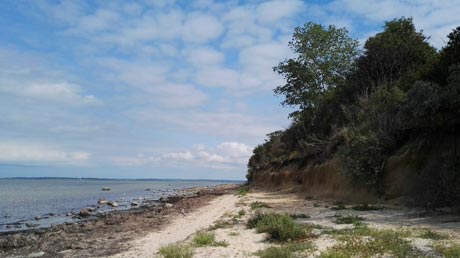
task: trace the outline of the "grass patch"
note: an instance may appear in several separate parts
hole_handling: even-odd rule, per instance
[[[268,233],[271,239],[277,241],[287,241],[301,239],[306,237],[310,235],[311,231],[311,227],[304,225],[300,225],[296,223],[292,217],[286,214],[281,214],[271,213],[269,214],[257,214],[253,217],[249,219],[248,224],[248,228],[255,228],[258,233]]]
[[[193,243],[197,246],[199,247],[206,246],[224,246],[224,247],[228,246],[228,243],[224,241],[216,241],[215,234],[212,232],[201,231],[201,232],[196,233],[193,239]]]
[[[361,203],[363,204],[356,205],[352,207],[353,210],[362,211],[368,211],[379,210],[383,210],[384,208],[384,206],[379,205],[370,205],[366,203]]]
[[[235,231],[233,231],[228,234],[231,236],[236,236],[240,235],[240,233]]]
[[[425,229],[427,230],[423,230],[418,236],[418,237],[427,239],[438,240],[442,240],[450,238],[448,236],[448,235],[432,231],[433,230]]]
[[[297,257],[295,253],[309,250],[313,250],[313,246],[309,243],[290,243],[285,245],[274,247],[276,246],[269,247],[263,250],[260,250],[254,254],[262,258],[293,258]]]
[[[366,229],[365,233],[368,237],[364,236],[358,237],[352,234],[348,235],[343,235],[340,239],[342,243],[335,246],[329,250],[321,254],[319,258],[331,258],[354,257],[375,257],[379,255],[389,254],[393,257],[404,258],[413,258],[420,257],[423,255],[407,241],[401,238],[401,237],[397,231],[385,230],[374,230]]]
[[[240,196],[244,196],[248,194],[249,192],[249,186],[242,186],[236,190],[236,194]]]
[[[356,224],[361,224],[361,223],[364,219],[364,218],[354,215],[341,216],[339,215],[334,221],[334,223],[339,224],[353,224],[358,225]]]
[[[178,244],[172,244],[160,248],[159,252],[162,257],[167,258],[190,258],[192,257],[194,253],[192,247],[188,245]]]
[[[251,209],[254,210],[262,208],[272,208],[267,204],[263,202],[257,201],[256,202],[252,202],[250,205]]]
[[[221,220],[216,221],[213,225],[209,226],[208,230],[215,230],[221,228],[228,228],[232,227],[233,224],[230,221],[224,220],[221,219]]]
[[[246,215],[246,211],[242,209],[238,211],[238,216],[241,217],[245,215]]]
[[[441,245],[435,245],[433,248],[440,254],[444,257],[447,258],[456,258],[460,257],[460,246],[458,245],[443,246]]]

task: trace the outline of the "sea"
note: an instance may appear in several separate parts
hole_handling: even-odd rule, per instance
[[[0,232],[23,230],[33,225],[33,228],[48,227],[53,224],[70,223],[74,222],[76,218],[71,218],[68,213],[77,212],[84,207],[95,207],[100,198],[115,201],[121,205],[115,209],[107,207],[104,209],[116,210],[129,209],[131,201],[153,201],[165,196],[172,195],[183,189],[193,187],[215,186],[220,184],[237,183],[243,183],[238,181],[191,180],[174,180],[154,179],[144,180],[92,179],[66,178],[11,178],[9,179],[0,179]],[[103,188],[109,188],[111,191],[102,191]]]

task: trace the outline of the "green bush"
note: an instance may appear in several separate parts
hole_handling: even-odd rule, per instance
[[[277,241],[283,241],[294,240],[304,238],[309,235],[311,230],[306,226],[297,224],[292,217],[286,214],[280,214],[270,213],[268,214],[257,214],[248,221],[248,227],[256,229],[258,233],[268,233],[271,239]]]
[[[252,202],[250,205],[251,209],[253,210],[263,208],[272,208],[267,204],[263,202],[257,201],[256,202]]]
[[[159,252],[162,257],[167,258],[191,258],[194,254],[193,250],[190,246],[181,244],[170,244],[172,245],[165,246],[160,248]]]

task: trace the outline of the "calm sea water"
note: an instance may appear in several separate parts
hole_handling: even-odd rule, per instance
[[[9,231],[14,230],[6,225],[18,222],[24,223],[34,221],[35,216],[43,216],[50,213],[55,214],[52,218],[38,222],[42,226],[48,226],[52,223],[61,223],[71,219],[64,215],[72,210],[78,211],[82,208],[97,204],[99,198],[118,201],[121,205],[120,209],[127,208],[130,201],[139,198],[154,200],[184,188],[202,186],[212,186],[220,184],[228,183],[228,181],[211,181],[179,180],[118,180],[84,179],[0,179],[0,231]],[[102,191],[102,187],[109,187],[111,191]],[[150,188],[150,192],[145,190]]]

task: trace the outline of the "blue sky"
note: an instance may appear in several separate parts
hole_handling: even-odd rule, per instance
[[[0,7],[0,177],[23,176],[56,176],[134,178],[184,178],[243,179],[246,172],[246,164],[254,146],[263,142],[266,133],[289,126],[287,115],[292,111],[279,105],[280,99],[273,96],[272,89],[284,81],[271,70],[277,63],[293,55],[287,44],[295,27],[309,21],[348,28],[352,36],[362,42],[369,36],[381,30],[384,21],[403,16],[413,17],[417,27],[431,37],[430,42],[438,48],[443,45],[450,30],[460,24],[460,1],[368,0],[299,1],[295,0],[249,1],[170,1],[166,0],[112,1],[31,1],[2,0]]]

